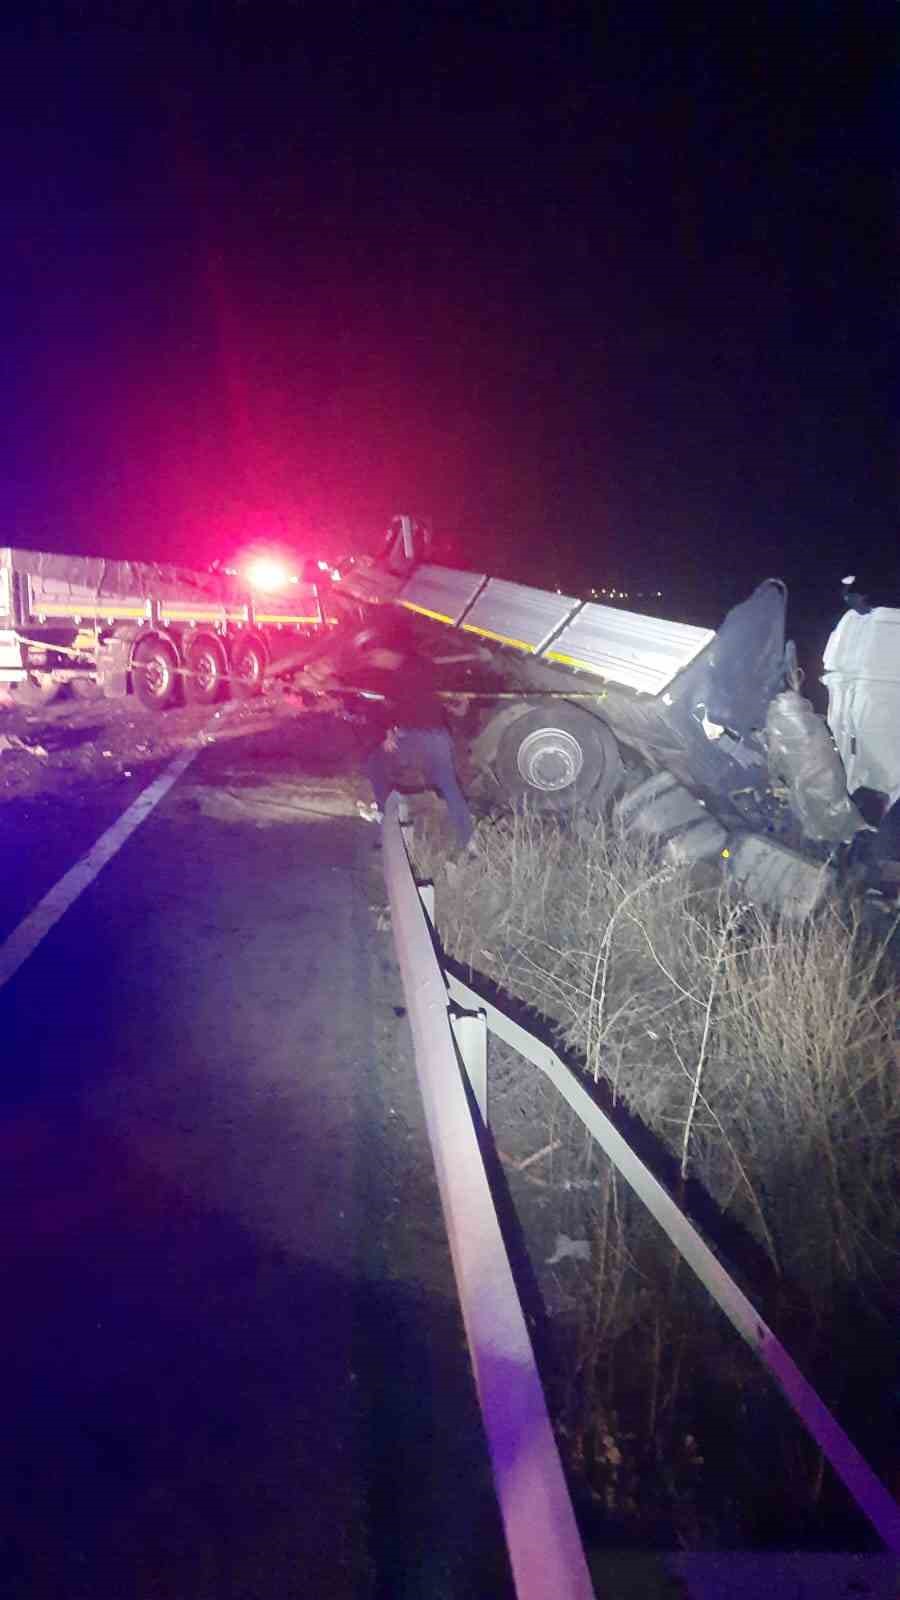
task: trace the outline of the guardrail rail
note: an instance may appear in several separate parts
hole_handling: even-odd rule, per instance
[[[619,1170],[740,1335],[767,1370],[888,1550],[900,1555],[900,1508],[780,1342],[680,1208],[632,1149],[577,1076],[552,1049],[439,964],[432,887],[416,885],[401,828],[398,795],[389,798],[384,825],[384,861],[396,945],[412,1029],[417,1070],[462,1309],[517,1593],[524,1600],[552,1594],[560,1599],[593,1594],[525,1322],[502,1238],[461,1069],[466,1072],[482,1121],[488,1118],[487,1033],[504,1040],[545,1074]]]

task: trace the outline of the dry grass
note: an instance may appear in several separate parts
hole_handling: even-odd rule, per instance
[[[417,865],[435,881],[438,927],[444,948],[475,975],[484,974],[548,1019],[561,1041],[665,1142],[682,1166],[761,1242],[776,1269],[805,1302],[804,1349],[827,1348],[835,1298],[874,1290],[897,1277],[896,1241],[900,1234],[900,1080],[897,971],[859,922],[830,910],[804,926],[785,925],[726,896],[714,874],[706,881],[669,866],[601,822],[579,831],[525,814],[478,825],[476,858],[449,863],[438,828],[417,830]],[[548,1238],[561,1234],[589,1243],[589,1259],[542,1260],[538,1268],[560,1350],[551,1404],[568,1462],[607,1514],[641,1534],[663,1522],[684,1545],[752,1542],[773,1501],[788,1530],[796,1517],[831,1515],[822,1504],[823,1460],[780,1408],[767,1446],[754,1456],[760,1418],[779,1406],[762,1373],[625,1183],[541,1075],[517,1057],[494,1070],[530,1149],[547,1153],[517,1181],[522,1202],[536,1196],[534,1226]],[[708,1425],[713,1391],[713,1412],[730,1425]]]
[[[666,1142],[687,1174],[700,1179],[721,1206],[751,1229],[777,1268],[820,1304],[841,1285],[859,1285],[889,1270],[900,1229],[900,1072],[896,1031],[900,998],[894,969],[858,921],[830,909],[804,925],[780,923],[653,856],[601,821],[579,832],[526,813],[479,826],[477,859],[449,867],[427,828],[418,838],[419,863],[437,882],[438,928],[447,951],[474,972],[485,974],[549,1019],[565,1044]]]

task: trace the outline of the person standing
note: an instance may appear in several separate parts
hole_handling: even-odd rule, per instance
[[[360,689],[380,697],[372,702],[375,743],[365,762],[365,769],[373,790],[374,804],[358,807],[367,820],[380,821],[392,786],[392,770],[396,759],[414,762],[421,767],[427,785],[437,790],[445,801],[461,845],[466,847],[473,834],[473,819],[457,778],[451,739],[442,704],[436,691],[434,670],[428,660],[393,647],[378,647],[368,652],[358,674]]]

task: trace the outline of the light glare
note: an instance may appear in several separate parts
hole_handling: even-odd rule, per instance
[[[287,586],[291,580],[291,574],[283,563],[271,557],[259,557],[249,564],[246,574],[248,582],[255,588],[267,592],[278,590]]]

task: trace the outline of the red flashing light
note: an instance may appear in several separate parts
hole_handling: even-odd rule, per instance
[[[253,588],[266,592],[271,592],[283,589],[295,580],[286,565],[273,557],[258,557],[251,562],[246,569],[246,578]]]

